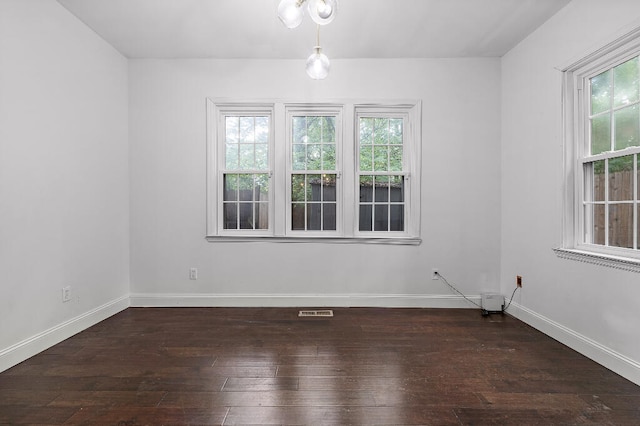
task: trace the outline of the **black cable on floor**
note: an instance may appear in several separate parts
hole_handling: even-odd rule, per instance
[[[472,300],[467,297],[454,286],[448,282],[444,276],[443,276],[438,272],[434,272],[438,277],[438,278],[446,284],[452,289],[463,297],[464,299],[473,304],[482,310],[483,310],[482,306],[478,304]]]

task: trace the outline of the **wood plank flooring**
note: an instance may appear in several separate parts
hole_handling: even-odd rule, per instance
[[[94,425],[279,424],[332,425],[365,424],[398,425],[640,425],[640,387],[509,316],[493,315],[483,318],[477,310],[451,309],[412,309],[334,308],[334,318],[298,318],[296,308],[131,308],[0,374],[0,424]]]

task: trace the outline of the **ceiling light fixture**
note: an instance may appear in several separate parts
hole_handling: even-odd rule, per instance
[[[302,21],[304,13],[303,7],[304,3],[308,1],[307,7],[309,14],[313,21],[320,25],[324,25],[328,24],[334,20],[337,13],[337,0],[281,0],[278,7],[278,16],[283,23],[288,28],[296,28]]]
[[[316,45],[312,54],[307,60],[306,65],[307,74],[314,79],[324,79],[328,74],[330,66],[330,62],[326,55],[322,53],[319,38],[319,26],[328,24],[334,20],[337,13],[337,0],[281,0],[278,7],[278,17],[287,28],[296,28],[301,24],[304,14],[303,5],[307,1],[307,9],[312,20],[318,25],[317,30],[317,34]]]
[[[323,53],[320,45],[319,34],[320,27],[318,24],[317,29],[317,40],[315,48],[314,46],[314,51],[308,58],[306,64],[306,71],[310,78],[318,80],[326,78],[329,72],[330,66],[330,62],[327,56]]]

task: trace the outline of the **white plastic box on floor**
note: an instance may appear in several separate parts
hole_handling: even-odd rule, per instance
[[[504,304],[504,296],[500,294],[496,293],[481,293],[481,304],[483,311],[490,312],[488,313],[495,312],[502,312]]]

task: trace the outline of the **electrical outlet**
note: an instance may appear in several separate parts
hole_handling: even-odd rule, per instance
[[[439,272],[437,268],[432,268],[432,280],[438,280],[439,278]]]
[[[194,267],[192,267],[191,269],[190,267],[189,279],[192,280],[197,280],[198,278],[198,269]]]
[[[71,300],[71,286],[67,286],[63,288],[62,289],[62,302],[67,302]]]
[[[522,286],[522,276],[518,275],[516,277],[516,283],[517,287],[521,288]]]

